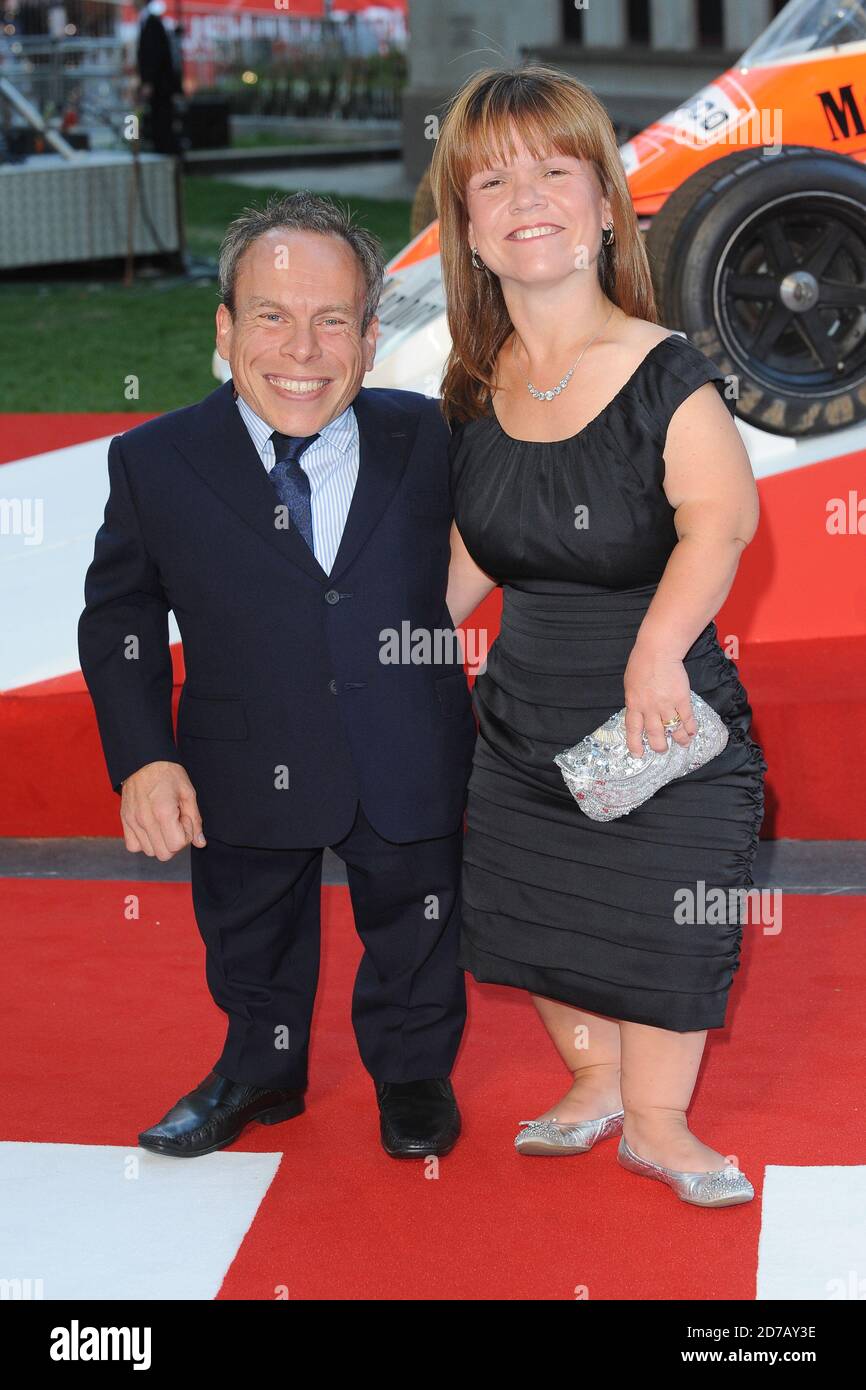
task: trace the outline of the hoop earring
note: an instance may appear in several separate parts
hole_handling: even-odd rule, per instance
[[[611,225],[602,229],[602,246],[609,246],[614,242],[615,234],[613,225]],[[607,231],[610,234],[606,239],[605,234]]]
[[[477,270],[482,270],[487,269],[486,264],[477,257],[477,247],[471,247],[471,265]]]

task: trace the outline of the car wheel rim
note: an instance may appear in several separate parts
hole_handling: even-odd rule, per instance
[[[776,200],[755,212],[734,231],[719,259],[713,288],[715,319],[723,344],[734,361],[753,380],[775,393],[815,400],[835,396],[862,381],[866,375],[866,231],[861,204],[845,196],[805,190]]]

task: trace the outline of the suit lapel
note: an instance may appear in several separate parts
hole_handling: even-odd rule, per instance
[[[294,526],[285,529],[275,526],[275,507],[279,505],[277,495],[238,410],[231,379],[209,395],[190,413],[182,436],[173,442],[199,475],[268,545],[322,584],[330,579]],[[417,419],[396,410],[391,403],[363,387],[352,403],[359,430],[359,471],[342,538],[330,577],[332,583],[350,566],[374,529],[401,480],[417,430]]]
[[[341,541],[330,576],[332,581],[337,581],[353,562],[374,529],[402,479],[417,430],[417,418],[394,409],[393,403],[367,388],[361,388],[353,403],[359,431],[359,472]]]
[[[277,494],[234,401],[233,384],[230,380],[207,397],[191,415],[187,432],[174,444],[205,482],[266,542],[284,558],[296,564],[315,580],[323,581],[328,578],[304,539],[294,527],[277,527],[275,508],[279,506]]]

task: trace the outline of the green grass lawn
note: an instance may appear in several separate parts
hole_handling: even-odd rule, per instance
[[[141,278],[127,290],[117,279],[82,278],[66,280],[33,272],[33,280],[0,282],[0,379],[3,383],[3,412],[77,412],[102,411],[161,412],[197,401],[218,384],[211,371],[217,296],[215,277],[185,281],[177,275]],[[188,250],[194,259],[215,261],[225,226],[246,207],[263,203],[269,191],[202,177],[185,179],[185,208]],[[349,204],[359,220],[382,239],[389,259],[409,240],[410,203],[334,196],[336,201]],[[138,399],[126,398],[130,377],[138,378]]]
[[[341,139],[336,135],[311,134],[307,135],[284,134],[278,131],[260,131],[232,137],[231,147],[247,149],[270,147],[295,146],[330,144],[344,144],[348,141],[345,136]]]

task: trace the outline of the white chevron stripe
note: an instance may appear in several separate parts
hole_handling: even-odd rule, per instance
[[[4,1203],[1,1273],[5,1298],[156,1300],[213,1300],[278,1169],[282,1153],[214,1153],[190,1161],[162,1158],[134,1147],[14,1142],[0,1143],[0,1189],[15,1198]]]
[[[866,1165],[804,1167],[769,1165],[765,1171],[762,1198],[762,1225],[759,1244],[756,1297],[760,1300],[834,1301],[866,1298]]]

